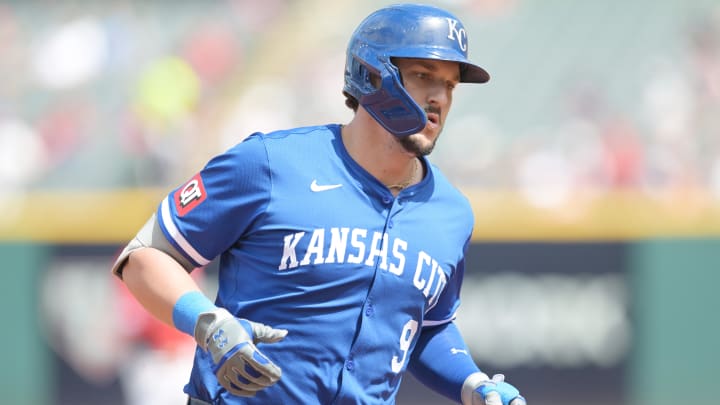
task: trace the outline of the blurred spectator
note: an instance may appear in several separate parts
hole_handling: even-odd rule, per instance
[[[300,13],[289,0],[254,1],[240,0],[212,3],[177,2],[169,13],[165,3],[140,3],[118,0],[85,6],[76,3],[14,2],[0,5],[0,72],[13,79],[0,83],[0,116],[7,122],[24,123],[27,132],[43,140],[34,161],[5,163],[4,176],[8,178],[9,166],[32,166],[32,175],[12,174],[23,187],[115,187],[162,186],[182,180],[215,151],[230,146],[265,124],[315,122],[310,116],[335,117],[339,111],[323,111],[315,100],[340,96],[343,58],[327,57],[335,49],[344,49],[346,38],[333,31],[334,26],[342,27],[342,16],[352,20],[358,5],[350,3],[324,8],[307,3],[313,14]],[[613,55],[632,54],[631,46],[642,46],[647,56],[666,63],[655,63],[652,74],[632,76],[632,72],[619,72],[612,79],[626,84],[626,98],[634,97],[631,88],[639,88],[636,111],[615,105],[605,79],[584,71],[582,58],[594,55],[591,46],[574,49],[571,37],[560,38],[564,52],[550,55],[559,76],[524,82],[528,88],[501,88],[506,106],[525,94],[545,94],[547,102],[534,108],[540,119],[536,122],[518,115],[515,129],[479,114],[472,99],[457,101],[457,127],[448,129],[459,140],[453,144],[478,150],[476,160],[457,160],[452,146],[439,151],[436,157],[460,187],[516,188],[517,181],[572,196],[578,188],[651,190],[678,187],[702,187],[717,192],[715,168],[720,158],[720,38],[717,7],[694,18],[686,6],[689,22],[677,49],[647,47],[648,42],[633,42],[642,30],[669,37],[683,29],[684,17],[663,20],[662,14],[650,13],[641,25],[603,24],[613,10],[581,6],[569,8],[586,23],[561,25],[558,17],[534,3],[511,0],[448,1],[448,6],[465,9],[478,20],[468,26],[490,35],[493,19],[517,19],[514,37],[481,38],[483,52],[517,55],[513,58],[548,72],[546,62],[528,49],[548,46],[543,41],[566,30],[584,28],[591,44],[617,45],[603,32],[616,30],[627,39]],[[540,21],[556,22],[555,26],[526,26],[523,22],[529,11]],[[5,134],[3,146],[14,151],[35,141],[9,141]],[[334,25],[318,30],[317,19],[333,17]],[[499,86],[509,65],[494,72]],[[82,169],[103,162],[97,173]],[[574,72],[575,78],[563,77],[559,69]],[[532,142],[538,149],[517,154]],[[322,43],[323,47],[306,47],[305,42]],[[511,44],[530,48],[500,49]],[[534,172],[550,169],[546,176]],[[263,74],[272,70],[272,79]],[[75,164],[64,164],[71,157]]]
[[[47,149],[40,136],[29,124],[16,119],[4,119],[0,118],[0,182],[3,186],[3,191],[0,191],[0,198],[5,193],[24,189],[26,184],[36,179],[42,172],[46,164],[47,154]]]
[[[600,134],[603,144],[603,159],[602,163],[604,182],[607,188],[628,190],[639,185],[643,174],[643,146],[637,130],[627,120],[617,119],[607,123],[601,130]]]

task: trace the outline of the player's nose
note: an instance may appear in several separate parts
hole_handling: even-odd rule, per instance
[[[438,83],[428,89],[426,102],[430,105],[434,105],[440,107],[446,107],[450,103],[452,99],[451,92],[453,90],[447,88],[444,84]]]

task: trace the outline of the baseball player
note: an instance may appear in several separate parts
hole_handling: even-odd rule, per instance
[[[353,33],[347,49],[344,91],[347,105],[356,112],[350,122],[257,133],[210,160],[202,170],[163,198],[156,212],[121,253],[112,269],[151,314],[195,338],[197,349],[189,382],[185,387],[189,404],[393,404],[404,374],[409,371],[428,387],[463,405],[525,405],[519,391],[498,375],[490,379],[473,361],[454,321],[465,265],[464,255],[475,223],[469,203],[427,159],[440,134],[452,103],[453,90],[459,82],[482,83],[489,80],[488,72],[467,60],[468,34],[459,19],[447,11],[426,5],[405,4],[382,8],[364,19]],[[188,272],[219,257],[219,288],[214,303],[203,294]]]

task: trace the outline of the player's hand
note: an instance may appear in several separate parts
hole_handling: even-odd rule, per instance
[[[525,399],[519,394],[519,390],[510,384],[504,381],[504,375],[500,374],[495,374],[491,380],[485,373],[475,373],[467,378],[463,386],[461,397],[463,405],[526,405]]]
[[[281,378],[281,369],[260,352],[254,344],[259,343],[272,343],[282,340],[287,334],[287,330],[277,329],[258,323],[236,318],[222,307],[213,311],[201,314],[195,326],[195,338],[201,348],[211,354],[214,364],[214,371],[220,384],[234,395],[249,397],[254,396],[256,392],[272,385]]]

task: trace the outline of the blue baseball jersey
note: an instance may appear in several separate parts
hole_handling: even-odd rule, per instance
[[[209,162],[196,176],[170,193],[159,205],[158,218],[167,239],[194,264],[204,265],[219,256],[219,284],[216,302],[238,317],[289,330],[287,337],[278,343],[257,345],[260,350],[283,370],[281,381],[249,398],[233,397],[220,386],[212,370],[212,358],[198,348],[190,380],[185,389],[190,395],[217,404],[393,404],[403,375],[422,328],[453,321],[459,302],[459,293],[464,271],[464,256],[474,223],[469,201],[426,159],[422,158],[428,173],[420,183],[402,190],[397,197],[353,160],[344,147],[339,124],[254,134]]]

